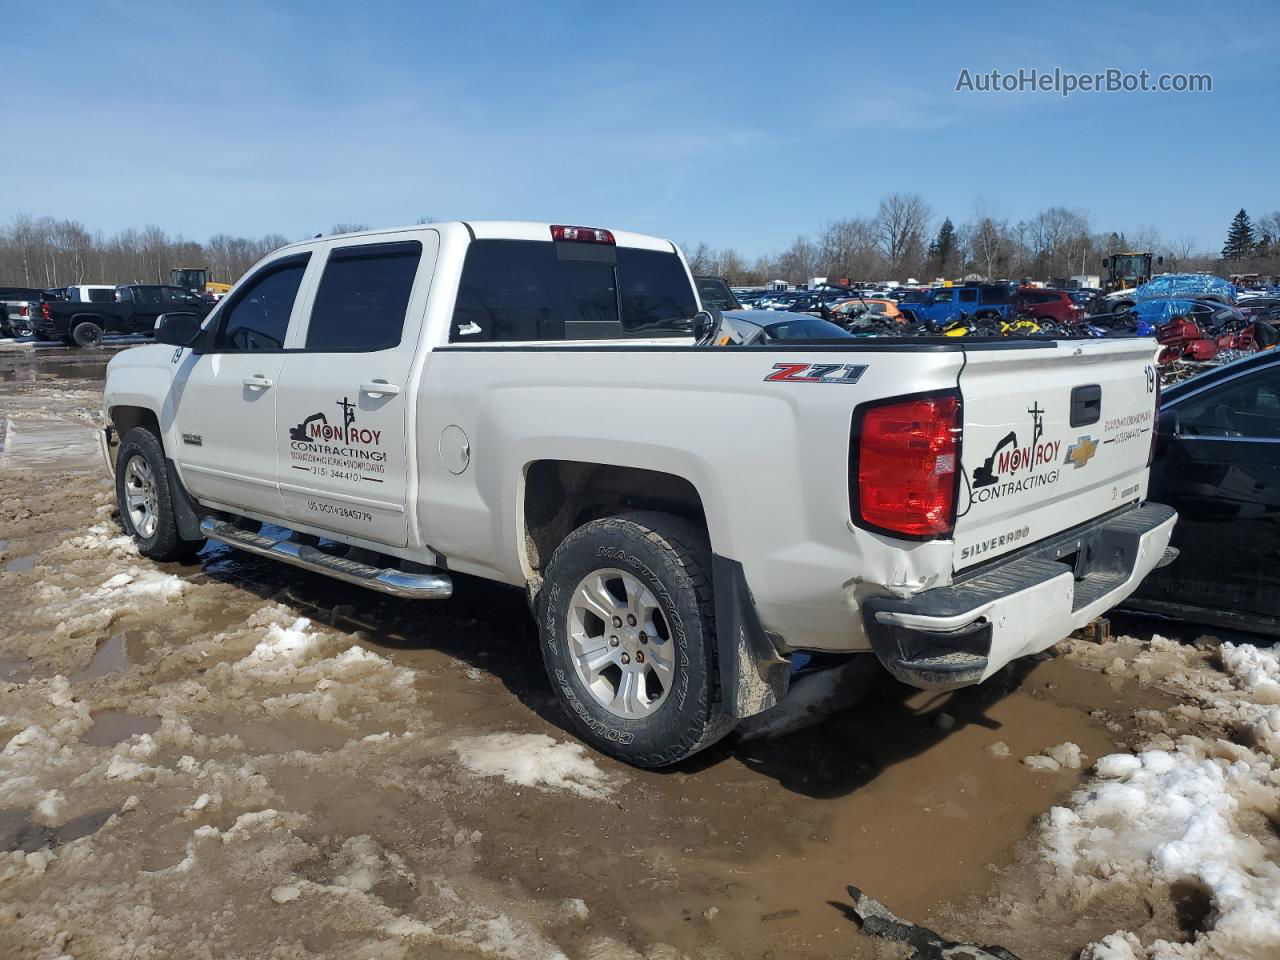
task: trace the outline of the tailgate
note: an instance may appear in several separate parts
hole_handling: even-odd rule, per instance
[[[1053,343],[1016,343],[965,346],[966,360],[960,379],[963,410],[962,464],[955,531],[955,568],[961,571],[1146,498],[1147,468],[1156,408],[1155,343],[1134,338]]]

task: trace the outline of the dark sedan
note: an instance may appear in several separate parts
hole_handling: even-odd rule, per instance
[[[1173,563],[1152,573],[1126,605],[1208,624],[1280,635],[1280,435],[1280,351],[1271,350],[1219,367],[1169,388],[1162,399],[1155,460],[1151,474],[1150,499],[1176,507],[1180,517],[1171,542],[1181,553]]]

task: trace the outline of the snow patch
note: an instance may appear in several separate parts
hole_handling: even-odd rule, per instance
[[[516,785],[566,791],[589,799],[602,799],[614,790],[613,779],[599,769],[581,744],[556,741],[544,734],[499,733],[480,736],[454,739],[450,746],[467,770],[480,776],[497,777]]]
[[[1192,712],[1196,720],[1233,734],[1235,741],[1188,735],[1174,741],[1165,731],[1160,713],[1150,719],[1155,733],[1137,754],[1114,754],[1097,760],[1094,780],[1073,796],[1070,807],[1053,807],[1042,828],[1043,857],[1064,882],[1087,895],[1105,897],[1110,884],[1129,883],[1140,889],[1189,882],[1206,891],[1213,909],[1192,943],[1176,944],[1161,940],[1145,945],[1132,932],[1118,931],[1085,948],[1081,960],[1195,960],[1228,957],[1251,960],[1280,956],[1280,853],[1265,824],[1280,808],[1280,688],[1280,646],[1268,648],[1223,643],[1218,653],[1224,672],[1214,670],[1202,653],[1157,637],[1128,661],[1101,650],[1081,649],[1080,658],[1105,665],[1105,672],[1155,676],[1185,699],[1170,712]],[[1150,651],[1158,650],[1166,662],[1155,663]],[[1122,638],[1110,646],[1133,645],[1132,639]]]

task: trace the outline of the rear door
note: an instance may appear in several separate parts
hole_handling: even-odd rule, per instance
[[[955,561],[957,570],[972,566],[1145,499],[1156,399],[1155,351],[1150,341],[1135,339],[1046,343],[1015,341],[965,347],[966,362],[960,380],[963,409],[962,465],[955,532]]]
[[[407,544],[409,520],[411,401],[410,378],[438,250],[438,233],[430,229],[329,242],[324,248],[324,262],[310,307],[300,350],[287,354],[276,407],[276,443],[279,454],[280,489],[289,516],[297,522],[341,532],[372,542],[400,546]]]
[[[130,330],[134,332],[149,332],[153,331],[156,318],[163,313],[179,309],[168,297],[168,288],[158,285],[137,285],[127,289],[132,290],[133,304],[133,315],[127,322]]]

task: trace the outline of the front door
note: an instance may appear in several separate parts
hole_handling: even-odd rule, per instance
[[[410,516],[410,444],[406,441],[412,416],[410,380],[438,246],[438,233],[418,230],[330,243],[308,317],[302,349],[287,354],[276,399],[276,421],[281,493],[289,516],[299,523],[344,532],[360,539],[396,546],[407,544]]]
[[[268,264],[247,280],[216,314],[210,342],[194,351],[182,350],[174,354],[180,365],[173,385],[176,396],[173,450],[185,487],[201,502],[234,510],[241,509],[274,517],[285,517],[277,482],[276,425],[277,394],[285,359],[284,347],[310,254],[292,255]]]

